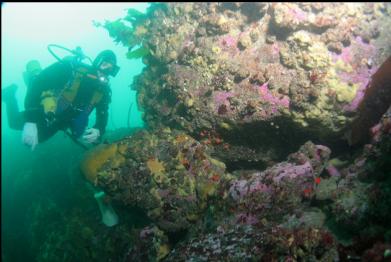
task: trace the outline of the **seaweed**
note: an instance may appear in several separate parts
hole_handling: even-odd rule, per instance
[[[129,21],[135,21],[140,18],[144,18],[146,15],[143,13],[133,8],[129,8],[127,14],[126,18],[125,19]]]
[[[146,48],[142,46],[142,47],[136,49],[132,51],[129,51],[126,56],[127,56],[128,59],[136,59],[141,58],[149,54],[150,53],[149,49]]]

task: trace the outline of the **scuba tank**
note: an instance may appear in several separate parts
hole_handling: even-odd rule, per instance
[[[60,95],[66,99],[57,100],[60,110],[68,110],[69,104],[73,109],[72,101],[69,97],[71,91],[78,87],[72,88],[80,82],[80,76],[95,79],[105,86],[109,83],[108,76],[115,76],[118,72],[119,68],[114,60],[113,70],[107,73],[109,75],[101,74],[97,75],[94,73],[98,68],[100,62],[104,61],[102,54],[110,50],[108,50],[101,52],[94,61],[83,52],[82,48],[78,46],[73,50],[57,44],[49,44],[47,48],[49,52],[58,62],[70,64],[73,72],[73,79],[70,83],[68,88],[61,91]],[[88,149],[76,139],[80,136],[80,130],[72,127],[72,134],[65,130],[64,131],[72,140],[85,149]],[[85,114],[90,114],[86,110],[83,115],[76,117],[72,123],[76,126],[85,126],[88,122],[84,123],[86,118],[87,120],[89,116],[85,117]],[[71,54],[62,58],[54,51],[56,49],[63,50]],[[80,111],[86,109],[75,108]],[[68,94],[68,102],[66,98]],[[93,101],[95,97],[93,96]]]
[[[72,84],[77,74],[84,74],[88,71],[92,71],[93,65],[92,59],[84,54],[84,53],[80,46],[78,46],[73,50],[60,45],[54,44],[48,44],[47,48],[49,52],[58,62],[70,64],[73,72],[73,76],[71,82]],[[64,133],[74,141],[78,145],[87,150],[89,148],[82,143],[78,141],[74,134],[63,128]],[[68,106],[70,105],[65,102],[66,101],[62,99],[57,101],[56,103],[59,108],[64,108],[59,111],[65,110],[69,110]],[[71,55],[65,56],[62,58],[52,49],[56,49],[66,50]],[[54,118],[51,124],[55,124],[60,119]],[[105,78],[102,82],[102,79],[96,78],[103,83],[106,83]],[[93,75],[87,75],[90,77]],[[61,92],[64,92],[64,88]]]

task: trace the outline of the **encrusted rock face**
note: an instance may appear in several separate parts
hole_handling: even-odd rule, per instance
[[[117,40],[132,48],[135,42],[141,44],[148,54],[143,58],[147,67],[134,83],[134,87],[138,92],[138,102],[145,113],[144,118],[149,127],[168,126],[184,130],[196,138],[201,138],[201,132],[212,131],[225,143],[214,144],[217,149],[227,144],[225,151],[236,150],[238,144],[254,150],[257,160],[283,159],[289,152],[294,151],[311,136],[325,140],[340,139],[360,101],[357,97],[365,88],[371,75],[390,53],[391,36],[387,27],[391,24],[389,16],[389,5],[384,3],[367,4],[335,3],[328,4],[310,3],[183,3],[179,4],[171,3],[152,6],[147,15],[134,17],[128,15],[124,20],[133,23],[133,31],[124,25],[114,28],[119,22],[104,25]],[[233,161],[229,154],[219,154],[220,159]]]
[[[245,253],[252,258],[268,257],[274,253],[268,246],[281,245],[277,250],[287,243],[294,246],[307,242],[305,257],[332,255],[321,247],[326,238],[330,239],[327,244],[329,249],[333,249],[332,256],[336,256],[332,235],[322,228],[326,216],[320,211],[311,210],[309,205],[315,189],[319,185],[318,179],[330,155],[330,150],[326,147],[307,142],[299,151],[290,155],[288,161],[277,164],[261,172],[239,172],[233,175],[223,174],[225,169],[204,153],[194,153],[203,146],[179,132],[151,133],[144,132],[122,142],[129,146],[125,153],[128,163],[137,161],[144,164],[133,166],[114,168],[107,167],[98,173],[98,181],[114,198],[143,208],[162,230],[168,233],[183,230],[190,232],[190,236],[201,236],[200,240],[194,240],[178,245],[173,252],[169,254],[171,247],[166,235],[157,228],[149,227],[140,231],[138,244],[131,249],[127,255],[127,260],[142,260],[148,257],[175,259],[184,256],[188,259],[192,257],[214,259],[218,256],[228,257],[232,255],[237,256],[241,253]],[[202,235],[208,231],[208,227],[215,228],[216,232],[209,235]],[[198,253],[199,248],[207,248],[206,254]],[[157,183],[152,177],[161,176],[161,182]],[[194,185],[188,189],[186,182]],[[208,197],[208,207],[204,206]],[[296,256],[296,251],[292,251],[292,256]],[[173,152],[171,156],[167,156],[169,152]],[[146,170],[144,172],[130,170]],[[283,254],[273,254],[278,257]],[[192,177],[188,181],[185,177]]]
[[[329,192],[324,199],[333,200],[330,210],[335,216],[335,220],[347,230],[356,232],[360,231],[361,236],[365,234],[365,228],[375,230],[371,234],[380,230],[380,234],[386,237],[388,228],[384,223],[390,219],[389,196],[391,192],[389,189],[391,181],[389,177],[391,170],[391,106],[382,117],[379,123],[374,126],[371,130],[372,144],[367,144],[364,148],[362,153],[356,158],[352,164],[344,168],[336,168],[330,162],[327,168],[330,175],[329,180],[333,181],[325,191]],[[376,227],[372,228],[371,221],[376,217]],[[320,192],[316,192],[317,196],[323,194]]]
[[[151,133],[146,131],[140,132],[118,143],[117,147],[121,149],[120,155],[124,160],[120,162],[114,162],[104,159],[97,171],[96,180],[97,185],[103,188],[112,198],[120,201],[127,205],[139,207],[161,228],[167,231],[176,231],[188,228],[191,222],[196,220],[206,207],[207,199],[216,194],[216,188],[224,177],[225,164],[210,157],[207,152],[207,147],[201,144],[186,134],[168,129],[155,132]],[[98,147],[95,162],[101,160],[101,152]],[[93,150],[90,154],[92,158],[95,152]]]
[[[270,220],[276,222],[282,222],[284,216],[299,213],[309,205],[309,201],[314,195],[315,190],[319,185],[321,180],[320,175],[321,174],[330,154],[330,150],[326,147],[308,142],[299,149],[299,151],[290,155],[287,161],[279,163],[269,168],[262,172],[245,172],[237,174],[238,178],[231,181],[226,191],[227,198],[224,205],[229,207],[235,214],[233,218],[233,223],[259,224],[263,220]]]
[[[165,261],[265,261],[272,261],[281,260],[294,261],[295,259],[307,261],[332,261],[338,259],[338,255],[335,243],[330,233],[324,230],[314,229],[304,229],[292,230],[286,229],[276,226],[270,226],[259,229],[259,228],[243,225],[231,226],[225,230],[221,229],[218,232],[205,235],[192,239],[187,243],[179,245],[176,249],[171,252]]]
[[[93,150],[87,159],[92,163],[99,163],[96,175],[97,184],[107,192],[111,199],[115,199],[127,205],[140,207],[158,227],[150,226],[139,231],[135,238],[139,240],[124,255],[127,261],[151,259],[164,260],[202,259],[212,260],[218,257],[234,258],[240,254],[250,259],[263,260],[296,258],[327,261],[354,255],[358,246],[365,245],[363,251],[372,247],[373,238],[387,238],[389,233],[389,180],[387,176],[390,169],[390,117],[388,111],[373,131],[373,144],[367,146],[362,154],[353,160],[353,164],[336,159],[329,160],[331,151],[327,147],[307,142],[296,152],[289,155],[287,160],[273,165],[262,171],[254,170],[237,170],[231,174],[225,173],[225,165],[208,156],[209,148],[182,132],[165,129],[154,132],[142,131],[116,144],[117,154],[121,154],[122,161],[116,162],[109,158],[102,158],[102,150],[97,147],[95,162]],[[350,238],[349,248],[337,246],[338,242]],[[189,238],[181,242],[172,240],[185,232]]]
[[[330,148],[318,144],[319,140],[328,146],[340,139],[366,100],[375,101],[380,95],[383,88],[367,89],[371,76],[391,53],[390,5],[385,3],[366,4],[334,3],[168,3],[152,5],[145,15],[130,9],[126,18],[103,25],[117,41],[129,47],[128,58],[143,57],[146,68],[133,82],[149,131],[141,131],[117,143],[102,146],[88,154],[82,167],[86,177],[105,191],[110,199],[119,201],[128,207],[139,207],[155,224],[142,229],[136,237],[140,240],[124,257],[128,260],[189,260],[244,259],[265,261],[276,260],[314,260],[333,261],[355,255],[359,242],[374,243],[364,237],[369,232],[375,237],[386,237],[389,226],[384,223],[389,217],[387,197],[380,198],[369,192],[377,190],[383,196],[389,196],[389,189],[381,185],[386,173],[370,171],[388,167],[390,138],[389,112],[372,130],[373,142],[357,159],[351,155],[330,159]],[[354,252],[338,245],[341,227],[347,228],[351,240],[359,234],[358,241],[350,243]],[[373,184],[363,181],[374,173],[381,174]],[[381,214],[382,220],[373,225],[366,220],[374,220],[375,214]],[[369,230],[360,230],[360,226],[368,226]],[[366,93],[376,94],[369,98]]]

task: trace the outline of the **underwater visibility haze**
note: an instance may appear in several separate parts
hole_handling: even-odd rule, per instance
[[[228,2],[190,3],[2,3],[2,261],[391,261],[391,82],[391,3],[272,3]]]

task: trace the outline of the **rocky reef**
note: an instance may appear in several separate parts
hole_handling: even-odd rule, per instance
[[[40,240],[40,261],[61,260],[59,250],[68,250],[66,259],[105,261],[384,261],[391,258],[390,198],[391,194],[391,115],[389,82],[391,45],[391,5],[386,3],[153,3],[145,14],[129,8],[126,17],[96,25],[107,29],[113,40],[129,48],[128,59],[141,58],[146,66],[141,74],[135,78],[133,84],[147,127],[118,141],[99,145],[85,154],[81,164],[81,171],[87,181],[106,192],[106,201],[111,202],[119,212],[121,224],[110,229],[105,228],[96,220],[83,218],[78,210],[70,214],[58,213],[64,226]],[[38,232],[44,225],[39,223],[33,226],[32,232]],[[105,246],[106,253],[100,252],[99,247]],[[75,244],[67,247],[65,239]]]
[[[388,257],[390,252],[389,201],[389,183],[391,146],[390,108],[376,128],[371,144],[366,145],[363,151],[349,160],[330,159],[331,151],[328,147],[307,142],[296,152],[289,155],[286,161],[275,164],[263,171],[253,170],[237,170],[229,174],[223,164],[207,155],[210,149],[180,131],[172,130],[143,131],[119,142],[126,148],[123,152],[126,160],[119,165],[113,165],[107,160],[96,173],[96,183],[108,193],[113,202],[122,202],[124,207],[135,206],[150,219],[151,224],[136,231],[134,245],[130,246],[124,257],[125,261],[163,260],[168,261],[198,260],[203,261],[224,259],[230,261],[248,260],[265,261],[282,259],[293,260],[312,260],[331,261],[362,257],[364,261],[372,261],[375,257],[382,259]]]
[[[115,200],[119,200],[126,205],[140,208],[161,228],[169,232],[176,232],[189,227],[192,221],[196,221],[207,205],[208,198],[214,196],[217,188],[224,178],[225,164],[207,155],[207,147],[184,133],[172,131],[167,129],[151,133],[147,131],[140,132],[118,143],[118,148],[122,148],[122,162],[113,164],[108,161],[99,170],[96,174],[96,184],[103,189]],[[100,156],[99,148],[90,153]]]
[[[249,157],[261,165],[266,164],[273,160],[282,160],[309,139],[319,142],[341,142],[361,100],[370,77],[391,53],[390,49],[389,16],[390,8],[388,4],[380,3],[355,4],[351,3],[299,3],[173,3],[152,6],[145,15],[129,12],[127,16],[114,22],[107,22],[103,25],[115,40],[130,48],[129,57],[142,57],[147,66],[141,75],[135,79],[133,86],[138,92],[138,104],[144,111],[144,120],[150,128],[165,126],[185,131],[197,139],[214,145],[217,156],[231,166]]]

